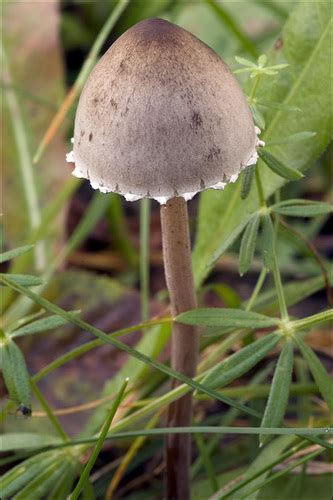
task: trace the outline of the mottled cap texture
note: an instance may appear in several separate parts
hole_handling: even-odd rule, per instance
[[[226,64],[215,52],[187,31],[162,19],[147,19],[130,28],[114,43],[97,64],[88,79],[80,97],[75,120],[74,152],[68,160],[76,162],[74,175],[89,179],[93,187],[105,192],[117,192],[132,200],[147,197],[155,198],[162,203],[173,196],[183,196],[188,199],[198,192],[210,187],[221,188],[229,181],[234,181],[245,166],[254,162],[257,140],[254,126],[247,102],[238,83]]]

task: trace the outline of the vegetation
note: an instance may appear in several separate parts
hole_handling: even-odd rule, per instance
[[[331,285],[333,280],[329,246],[332,191],[330,153],[332,108],[329,90],[329,55],[332,24],[329,2],[239,2],[152,0],[59,3],[55,1],[40,3],[7,3],[3,5],[5,26],[2,53],[4,200],[0,280],[2,284],[1,357],[4,384],[2,390],[2,459],[1,498],[61,499],[69,498],[161,498],[163,494],[163,440],[167,432],[165,417],[167,406],[192,390],[194,402],[193,426],[171,429],[175,433],[191,433],[193,444],[192,499],[253,498],[331,498],[333,389],[329,373],[333,371],[330,330],[333,318]],[[189,202],[193,239],[193,269],[200,307],[176,317],[178,322],[201,327],[200,362],[194,380],[170,368],[168,345],[173,320],[163,279],[157,205],[145,201],[129,204],[117,195],[104,196],[71,176],[64,159],[70,145],[76,101],[87,77],[100,54],[122,32],[137,21],[150,16],[161,16],[188,29],[215,49],[224,58],[241,81],[263,141],[258,165],[248,168],[237,182],[220,191],[208,190]],[[169,381],[181,383],[171,391]]]

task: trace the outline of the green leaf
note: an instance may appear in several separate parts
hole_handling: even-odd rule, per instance
[[[266,213],[262,215],[261,219],[262,229],[262,255],[264,264],[267,269],[271,269],[273,264],[273,257],[275,241],[275,233],[272,221],[270,215]]]
[[[283,419],[287,405],[292,375],[293,365],[293,344],[291,340],[286,339],[281,351],[277,365],[274,374],[271,387],[263,418],[261,423],[261,427],[278,427],[281,423]],[[270,438],[266,436],[260,435],[260,445],[264,444]]]
[[[262,480],[266,478],[270,471],[270,468],[258,476],[256,474],[266,468],[268,464],[272,464],[271,468],[275,464],[276,460],[295,440],[295,436],[288,436],[281,436],[268,443],[254,460],[249,467],[243,476],[243,478],[237,486],[237,491],[229,497],[233,500],[237,500],[242,497],[248,500],[255,500],[258,496],[259,492],[258,491],[250,496],[246,495],[256,484],[260,484]],[[243,481],[249,483],[243,486],[242,485]]]
[[[204,385],[215,389],[223,387],[250,370],[252,368],[262,359],[263,359],[268,352],[273,349],[280,339],[280,335],[274,333],[266,335],[262,338],[243,348],[234,354],[230,356],[214,367],[201,382]]]
[[[257,104],[250,104],[250,108],[252,113],[255,124],[262,130],[264,130],[266,126],[265,119],[263,115],[259,109],[256,105]]]
[[[1,478],[1,493],[4,498],[11,498],[14,493],[24,487],[25,484],[32,480],[50,464],[54,462],[55,457],[59,456],[59,452],[51,451],[46,451],[21,462],[6,473]]]
[[[42,470],[15,495],[15,500],[28,500],[26,499],[42,500],[50,490],[58,481],[62,477],[68,466],[68,461],[65,456],[58,455],[46,466],[44,466]]]
[[[5,345],[3,351],[3,368],[4,378],[10,397],[18,403],[24,405],[27,409],[31,410],[31,394],[30,389],[29,376],[23,354],[17,345],[13,341],[9,340]]]
[[[10,274],[10,278],[15,282],[20,285],[28,287],[41,285],[43,282],[41,278],[35,276],[22,274]],[[7,276],[4,274],[0,273],[0,276]]]
[[[0,276],[1,281],[30,299],[43,308],[55,314],[68,319],[72,323],[89,332],[107,344],[111,344],[116,348],[126,353],[152,368],[154,368],[167,375],[186,384],[188,386],[201,392],[205,393],[218,400],[237,408],[246,413],[258,417],[258,412],[236,401],[222,395],[203,386],[199,383],[183,374],[174,370],[166,365],[153,359],[122,342],[108,335],[103,331],[76,317],[77,316],[70,315],[64,310],[28,289],[21,286],[11,281],[9,277]]]
[[[235,56],[235,60],[240,64],[247,67],[255,68],[256,66],[256,64],[245,58],[237,56]]]
[[[323,202],[314,202],[310,203],[289,204],[284,206],[280,206],[276,205],[270,208],[272,211],[281,214],[289,216],[300,217],[312,217],[329,214],[333,211],[332,206]]]
[[[39,433],[29,432],[15,432],[13,433],[6,433],[1,436],[1,451],[4,452],[15,451],[15,450],[35,448],[46,447],[51,444],[53,444],[57,441],[61,442],[63,441],[54,436]]]
[[[274,156],[266,151],[262,149],[258,149],[258,155],[273,172],[284,178],[288,180],[298,180],[302,178],[303,174],[296,170],[284,164]]]
[[[300,141],[304,141],[316,136],[316,132],[312,132],[304,131],[305,132],[301,132],[284,137],[279,140],[266,142],[266,147],[283,144],[292,143]]]
[[[329,410],[332,415],[333,413],[333,386],[332,381],[330,377],[325,368],[318,357],[312,349],[307,345],[303,341],[299,336],[295,335],[294,339],[308,365],[312,375],[323,397],[327,404]]]
[[[284,109],[267,108],[264,115],[267,127],[262,138],[268,142],[308,130],[316,133],[316,140],[274,146],[274,153],[283,163],[290,165],[303,172],[312,165],[327,147],[331,139],[331,98],[327,90],[330,84],[330,69],[328,63],[331,48],[331,17],[329,2],[301,2],[296,4],[281,34],[283,45],[278,49],[272,48],[268,55],[268,63],[273,65],[287,61],[291,65],[272,79],[263,77],[259,82],[256,97],[259,102],[276,103],[283,107],[303,109],[303,113],[295,112],[286,113]],[[240,183],[226,186],[223,192],[208,190],[200,195],[197,237],[193,257],[193,266],[196,285],[200,285],[209,273],[215,262],[234,242],[246,222],[259,206],[257,192],[253,189],[245,201],[240,201]],[[261,159],[258,164],[266,199],[285,184],[285,180],[264,167]],[[312,99],[315,92],[316,100]]]
[[[89,459],[86,465],[74,490],[70,497],[70,500],[76,500],[89,477],[90,472],[96,461],[101,450],[105,440],[113,419],[123,397],[128,383],[128,378],[123,383],[121,388],[117,396],[114,401],[105,421],[95,446],[94,450]]]
[[[257,239],[260,217],[258,213],[256,213],[249,222],[245,230],[242,238],[240,247],[239,266],[239,272],[242,277],[246,272],[247,272],[251,265],[253,258]]]
[[[301,112],[301,109],[297,107],[293,106],[286,106],[277,102],[271,102],[255,99],[255,103],[260,106],[274,109],[287,112]]]
[[[264,328],[279,325],[280,320],[276,318],[272,318],[258,313],[238,309],[214,308],[200,308],[182,313],[176,317],[176,321],[184,324],[193,325],[199,325],[212,327],[219,326],[223,327],[246,328]]]
[[[68,324],[68,320],[67,320],[56,315],[53,315],[43,319],[37,320],[22,327],[16,330],[11,333],[11,338],[22,336],[34,333],[43,332],[56,328],[63,325]],[[76,310],[68,313],[79,314]]]
[[[255,165],[250,165],[252,166],[247,167],[244,172],[242,178],[241,197],[244,201],[247,198],[250,192],[255,171]]]
[[[1,264],[12,259],[25,253],[31,250],[34,246],[35,245],[25,245],[12,250],[7,251],[0,254],[0,264]]]

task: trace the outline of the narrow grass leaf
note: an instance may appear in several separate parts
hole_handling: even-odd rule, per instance
[[[14,372],[15,367],[13,364],[13,362],[8,344],[7,343],[2,345],[1,354],[2,368],[4,381],[8,392],[9,398],[13,400],[19,404],[19,398],[18,393],[16,387]]]
[[[306,131],[297,133],[284,137],[279,140],[271,141],[266,142],[266,147],[272,146],[275,145],[279,145],[283,144],[299,142],[300,141],[304,141],[316,136],[316,132],[313,132]]]
[[[237,408],[244,413],[252,415],[257,418],[260,418],[260,414],[255,410],[244,405],[204,386],[192,379],[151,358],[122,342],[109,336],[103,331],[72,315],[70,315],[64,310],[28,289],[21,286],[11,281],[9,277],[0,276],[0,281],[6,284],[23,295],[29,298],[34,302],[47,310],[62,317],[67,318],[70,322],[87,331],[104,342],[112,345],[116,348],[139,360],[143,363],[173,378],[182,382],[191,388],[207,394],[214,399],[216,399],[230,406]]]
[[[244,66],[251,67],[251,68],[255,68],[256,66],[256,64],[245,58],[239,56],[235,56],[235,60],[240,64]]]
[[[55,444],[54,443],[57,438],[51,435],[32,432],[16,432],[12,433],[6,433],[1,435],[1,451],[6,452],[23,449],[46,447],[51,443]],[[59,442],[63,442],[60,439]]]
[[[28,287],[41,285],[43,283],[42,279],[36,276],[21,274],[10,274],[10,279],[14,282],[22,286]],[[7,276],[1,273],[0,272],[0,277],[5,276]]]
[[[241,241],[239,261],[239,272],[242,277],[246,272],[247,272],[251,265],[253,258],[257,239],[260,217],[257,212],[250,220],[246,227]]]
[[[270,101],[266,101],[255,99],[256,104],[260,105],[261,106],[282,111],[289,112],[299,112],[303,111],[298,107],[294,106],[289,106],[276,102]]]
[[[31,395],[29,377],[24,357],[19,347],[12,341],[8,341],[5,346],[4,365],[4,377],[10,397],[30,410],[31,408]]]
[[[35,245],[26,245],[1,253],[0,256],[0,264],[1,264],[10,260],[27,252],[31,250],[34,246]]]
[[[68,320],[60,317],[56,315],[53,315],[46,318],[40,319],[26,325],[12,332],[11,335],[12,338],[26,335],[36,333],[43,332],[68,324]],[[68,313],[78,314],[80,313],[76,311],[72,311]]]
[[[250,192],[255,171],[256,165],[252,165],[245,169],[242,179],[241,194],[241,199],[245,200],[248,196]]]
[[[263,214],[261,218],[262,232],[262,256],[264,264],[267,269],[272,269],[273,261],[274,250],[275,240],[275,233],[270,214]]]
[[[298,217],[312,217],[329,214],[333,212],[332,206],[326,203],[322,202],[316,202],[318,203],[313,202],[308,204],[298,204],[292,205],[292,204],[284,206],[277,206],[272,209],[275,213],[278,213],[284,215]]]
[[[297,170],[294,169],[284,164],[273,155],[262,148],[259,148],[257,152],[259,156],[272,171],[282,177],[288,180],[298,180],[302,178],[303,174]]]
[[[318,357],[312,349],[304,343],[302,339],[295,334],[294,339],[308,365],[312,375],[323,397],[327,404],[329,410],[332,415],[333,413],[333,386],[332,381],[330,377],[325,368]]]
[[[293,344],[291,340],[286,339],[281,351],[277,365],[273,377],[271,388],[261,424],[261,427],[276,427],[280,425],[283,419],[288,402],[293,366]],[[261,435],[259,437],[260,445],[263,445],[270,437]]]
[[[106,419],[103,427],[99,437],[96,444],[95,448],[88,461],[73,492],[70,497],[70,500],[76,500],[89,477],[92,468],[96,461],[101,450],[113,419],[122,399],[128,383],[128,379],[126,379],[123,384],[116,398]]]
[[[280,321],[278,318],[274,318],[257,313],[240,309],[214,308],[200,308],[182,313],[176,317],[176,321],[184,324],[193,325],[199,325],[213,327],[218,327],[251,328],[264,328],[278,325]]]
[[[65,456],[56,455],[54,459],[46,466],[44,466],[42,470],[15,495],[15,500],[25,500],[30,499],[39,500],[45,497],[51,489],[63,475],[68,466],[67,461]]]
[[[255,124],[262,130],[265,130],[265,125],[266,127],[265,120],[265,119],[262,113],[256,104],[250,104],[250,108],[252,113]]]
[[[234,354],[230,356],[214,367],[202,380],[202,384],[215,389],[223,387],[241,376],[255,366],[260,360],[264,358],[267,353],[274,348],[280,339],[280,335],[275,333],[266,335],[262,338],[243,348]]]
[[[53,450],[51,451],[43,452],[24,461],[15,466],[1,477],[1,496],[4,498],[11,498],[14,493],[22,489],[26,483],[30,482],[35,477],[51,464],[60,453]]]

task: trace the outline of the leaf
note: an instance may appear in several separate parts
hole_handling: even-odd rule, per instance
[[[68,459],[64,456],[56,455],[54,459],[46,466],[28,483],[15,495],[15,500],[25,500],[27,499],[42,500],[54,485],[57,484],[58,480],[62,477],[68,466]]]
[[[242,179],[241,196],[241,197],[244,201],[248,196],[250,192],[255,171],[255,165],[251,165],[245,169]]]
[[[247,272],[251,265],[253,258],[257,239],[260,217],[257,212],[250,220],[247,225],[242,238],[240,247],[239,266],[239,272],[242,277],[246,272]]]
[[[26,245],[1,253],[0,256],[0,264],[1,264],[10,260],[25,253],[30,251],[34,246],[35,245]]]
[[[284,206],[280,206],[276,205],[270,208],[272,211],[281,214],[289,216],[300,217],[312,217],[329,214],[333,212],[332,206],[323,202],[312,202],[314,203],[294,204],[290,203],[290,204]]]
[[[177,322],[190,325],[214,326],[241,328],[264,328],[278,325],[280,320],[276,318],[272,318],[261,314],[240,309],[212,308],[200,308],[182,313],[175,318]]]
[[[333,390],[332,381],[324,366],[318,357],[312,349],[307,345],[303,341],[299,336],[295,335],[294,339],[308,365],[312,375],[326,403],[331,414],[333,414]]]
[[[130,355],[146,365],[159,371],[175,379],[184,383],[188,386],[201,392],[205,393],[218,400],[237,408],[246,413],[258,417],[258,412],[236,401],[222,395],[203,386],[195,380],[190,378],[183,374],[174,370],[168,366],[155,360],[122,342],[116,339],[90,324],[72,315],[68,315],[66,311],[33,292],[29,289],[23,287],[13,282],[7,277],[0,276],[1,281],[30,299],[43,308],[62,317],[67,318],[70,322],[84,330],[89,332],[107,344],[111,344],[114,347]]]
[[[243,476],[243,480],[247,481],[253,479],[251,482],[245,485],[229,497],[232,499],[237,500],[242,497],[248,500],[254,500],[258,497],[259,493],[258,491],[248,496],[247,492],[251,490],[256,484],[260,484],[263,479],[269,474],[270,470],[265,471],[259,477],[255,477],[257,473],[265,468],[270,463],[274,464],[276,460],[295,440],[295,436],[285,436],[287,435],[276,438],[265,446],[251,464]]]
[[[59,443],[59,444],[63,441],[54,436],[39,433],[29,432],[16,432],[14,433],[8,433],[1,435],[1,451],[4,452],[15,451],[25,449],[39,448],[53,444]]]
[[[274,156],[265,150],[261,148],[257,150],[259,156],[271,170],[280,176],[288,180],[299,180],[304,176],[300,172],[284,164]]]
[[[14,493],[22,488],[27,483],[32,480],[50,464],[53,463],[54,459],[59,455],[59,452],[51,451],[39,453],[39,454],[21,462],[1,477],[1,493],[4,498],[11,498]]]
[[[264,213],[261,218],[262,230],[262,252],[263,260],[264,264],[267,269],[271,269],[273,264],[273,257],[275,241],[275,233],[272,222],[270,214]]]
[[[266,142],[266,147],[283,144],[292,143],[300,141],[304,141],[313,137],[316,136],[316,132],[312,132],[304,131],[305,132],[301,132],[287,136],[284,137],[279,140]]]
[[[22,286],[29,287],[33,286],[37,286],[43,283],[42,279],[36,276],[21,274],[9,274],[10,278],[16,283]],[[0,276],[5,276],[4,274],[0,273]]]
[[[271,388],[261,424],[261,427],[276,427],[280,426],[284,416],[288,401],[293,367],[293,344],[290,339],[286,339],[281,351],[277,365],[273,377]],[[266,436],[260,435],[260,445],[264,444],[270,438]]]
[[[243,348],[234,354],[230,356],[217,365],[202,379],[201,384],[214,389],[223,387],[250,370],[252,368],[262,359],[263,359],[268,352],[273,349],[280,339],[280,335],[274,333],[266,335],[262,338]]]
[[[251,67],[251,68],[255,68],[256,66],[256,64],[245,58],[237,56],[235,56],[235,60],[240,64],[244,66]]]
[[[20,349],[13,341],[10,340],[6,342],[3,351],[3,370],[4,378],[10,397],[18,403],[24,405],[27,409],[31,410],[31,397],[29,377],[24,357]]]
[[[257,104],[250,104],[250,108],[252,113],[255,124],[262,130],[264,130],[266,126],[265,119],[263,115],[259,109],[256,105]]]
[[[84,486],[84,484],[88,481],[90,472],[96,461],[101,450],[114,417],[117,411],[125,392],[129,379],[125,379],[120,390],[117,395],[108,414],[93,451],[86,465],[74,490],[71,495],[71,500],[77,500],[81,491]]]
[[[14,331],[10,334],[11,338],[22,336],[34,333],[43,332],[56,328],[63,325],[68,324],[67,320],[56,315],[53,315],[43,319],[37,320],[22,327]],[[69,313],[78,314],[78,311],[69,311]]]
[[[286,61],[291,65],[272,79],[264,77],[260,80],[256,97],[260,102],[277,103],[282,106],[303,109],[302,113],[287,113],[282,109],[267,108],[264,115],[267,127],[263,135],[265,141],[272,141],[307,130],[316,132],[316,140],[274,146],[274,154],[285,164],[292,165],[298,170],[304,172],[325,150],[331,139],[331,99],[328,91],[330,79],[330,70],[327,62],[330,53],[331,19],[329,2],[301,2],[295,6],[281,34],[283,44],[280,49],[273,48],[268,54],[269,64],[281,63]],[[226,186],[223,192],[209,190],[201,194],[199,210],[197,236],[193,257],[193,264],[196,286],[200,286],[217,260],[234,242],[246,222],[259,206],[256,190],[252,190],[245,201],[240,202],[240,183]],[[264,167],[260,160],[258,166],[263,183],[266,199],[279,188],[285,184],[285,180]],[[316,99],[313,98],[315,91]]]

